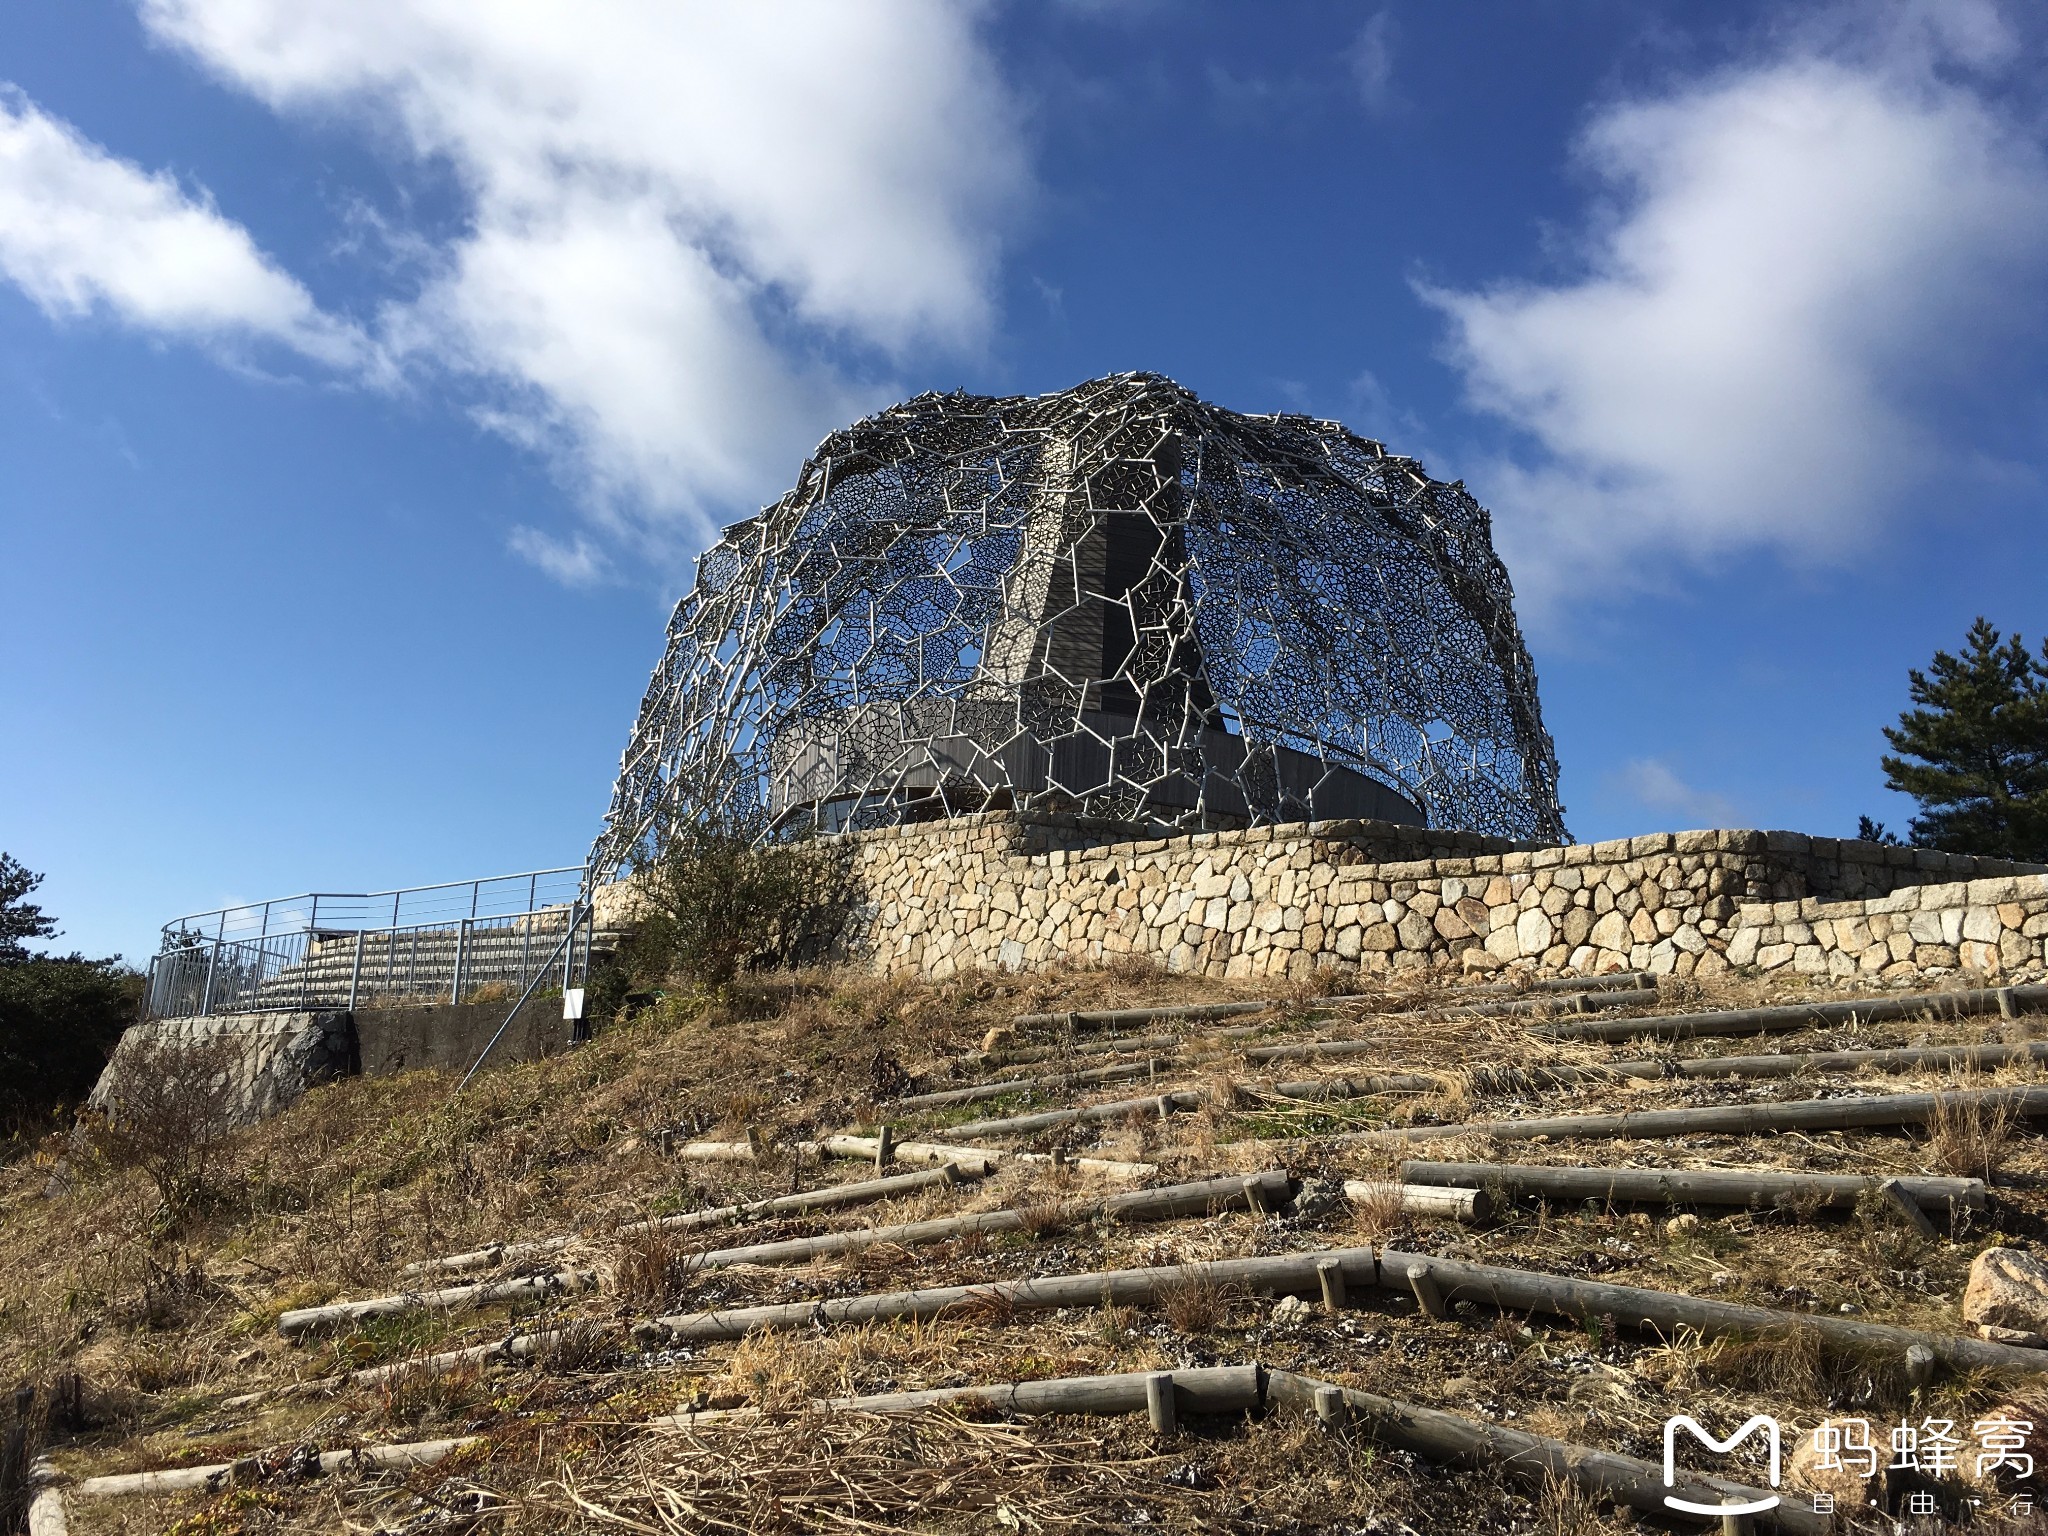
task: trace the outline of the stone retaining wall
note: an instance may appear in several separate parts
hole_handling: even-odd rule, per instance
[[[1234,978],[1303,977],[1324,966],[1387,971],[1449,964],[1480,972],[1514,964],[1549,972],[1636,969],[1681,976],[1738,966],[1840,975],[1923,976],[1961,968],[2013,980],[2043,975],[2048,931],[2048,868],[1777,832],[1704,830],[1557,848],[1373,822],[1331,822],[1145,839],[1124,825],[1042,814],[993,813],[858,834],[848,840],[861,897],[841,932],[844,950],[882,971],[943,978],[972,967],[1020,970],[1146,954],[1179,972]],[[107,1108],[145,1040],[235,1042],[229,1095],[238,1121],[274,1114],[315,1084],[356,1071],[375,1075],[429,1064],[462,1071],[503,1021],[502,1004],[160,1021],[129,1030],[92,1097]],[[567,1043],[556,1000],[526,1007],[493,1052],[499,1063],[545,1056]],[[607,911],[629,913],[633,892],[627,884],[598,893]]]
[[[881,970],[941,978],[972,966],[1021,971],[1061,962],[1098,962],[1125,954],[1153,955],[1174,971],[1228,977],[1303,976],[1322,966],[1352,965],[1381,970],[1451,963],[1482,971],[1521,961],[1546,971],[1638,969],[1682,975],[1726,968],[1730,950],[1760,903],[1868,902],[1917,887],[2042,871],[2043,867],[1777,832],[1704,830],[1558,848],[1373,823],[1331,822],[1132,840],[1128,829],[1054,816],[998,813],[860,834],[852,840],[865,899],[846,929],[847,948]],[[2043,947],[2037,936],[2028,951],[1998,949],[2005,970],[2040,967]]]
[[[227,1116],[234,1125],[246,1125],[282,1111],[312,1087],[358,1070],[355,1035],[348,1013],[328,1011],[158,1020],[135,1026],[124,1033],[88,1100],[87,1109],[118,1114],[118,1105],[135,1071],[161,1069],[148,1048],[152,1045],[222,1047],[218,1053],[227,1082],[221,1083]]]
[[[1924,884],[1863,901],[1799,900],[1741,906],[1727,952],[1729,962],[1768,971],[1788,967],[1800,973],[1846,976],[1909,976],[1959,969],[2012,979],[2041,973],[2048,934],[2048,876],[2027,874],[1944,884]]]

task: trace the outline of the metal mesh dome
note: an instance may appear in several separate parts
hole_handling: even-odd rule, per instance
[[[1359,816],[1561,842],[1556,763],[1487,514],[1467,492],[1329,421],[1227,412],[1159,376],[1127,373],[1037,398],[922,395],[826,438],[782,500],[729,529],[699,561],[695,588],[677,607],[625,755],[592,873],[602,879],[647,852],[671,817],[709,815],[782,829],[866,827],[995,807],[1044,808],[1184,829]]]

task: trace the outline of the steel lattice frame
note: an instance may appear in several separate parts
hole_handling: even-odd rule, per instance
[[[1157,375],[1126,374],[1041,397],[920,396],[828,437],[783,499],[727,531],[699,561],[695,588],[677,607],[635,725],[591,872],[603,880],[649,853],[673,818],[705,816],[776,829],[862,827],[1010,805],[1188,828],[1361,815],[1563,842],[1556,763],[1487,512],[1465,491],[1329,421],[1224,411]]]

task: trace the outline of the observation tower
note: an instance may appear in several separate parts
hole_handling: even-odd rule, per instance
[[[673,817],[708,817],[766,835],[858,829],[995,809],[1048,809],[1177,831],[1356,817],[1562,842],[1556,761],[1487,513],[1466,491],[1328,420],[1226,411],[1158,375],[1124,373],[1037,398],[925,393],[826,438],[783,498],[731,528],[699,559],[695,587],[678,605],[634,727],[590,874],[602,881],[650,854]]]

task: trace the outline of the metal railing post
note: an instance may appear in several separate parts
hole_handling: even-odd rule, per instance
[[[461,922],[457,935],[453,980],[450,998],[451,1004],[460,1002],[465,955],[470,929],[470,920],[465,919]]]
[[[221,937],[224,933],[225,911],[220,920],[216,938],[209,951],[206,976],[202,991],[200,1008],[198,1016],[205,1017],[210,1013],[215,977],[221,946]]]
[[[570,922],[567,932],[563,955],[563,968],[561,988],[565,995],[571,988],[574,960],[574,941],[577,925],[581,915],[580,905],[572,905]]]
[[[590,979],[592,946],[594,940],[595,918],[593,903],[586,911],[583,927],[583,952],[581,970],[582,983],[587,990]],[[591,1039],[591,1025],[588,1014],[588,1000],[586,991],[585,1002],[572,1032],[572,1042],[581,1043]]]
[[[356,934],[348,1003],[349,1012],[353,1013],[357,1007],[366,936],[364,930],[358,930]]]

